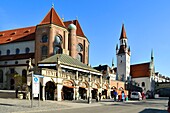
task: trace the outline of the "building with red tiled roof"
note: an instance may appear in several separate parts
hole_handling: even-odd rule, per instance
[[[57,13],[54,8],[55,7],[52,7],[42,20],[42,21],[35,26],[20,28],[2,31],[0,31],[0,89],[15,89],[15,81],[13,76],[6,76],[8,75],[17,74],[15,73],[22,75],[25,79],[24,83],[25,82],[26,84],[27,72],[29,58],[31,58],[33,63],[37,69],[37,64],[41,61],[53,55],[58,54],[66,54],[70,56],[87,65],[89,62],[89,42],[82,29],[80,24],[78,20],[63,21]],[[38,69],[37,74],[39,72]]]

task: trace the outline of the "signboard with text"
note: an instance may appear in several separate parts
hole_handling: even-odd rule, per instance
[[[40,84],[39,77],[34,76],[31,78],[33,78],[32,82],[33,80],[32,89],[32,93],[34,97],[38,97],[38,96],[40,89]]]

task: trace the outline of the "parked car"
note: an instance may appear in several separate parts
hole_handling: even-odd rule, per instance
[[[142,96],[140,92],[133,91],[132,93],[131,91],[130,99],[133,100],[142,100]]]

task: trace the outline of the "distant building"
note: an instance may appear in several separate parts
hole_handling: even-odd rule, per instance
[[[117,44],[116,48],[117,62],[117,76],[118,78],[116,79],[123,81],[129,81],[131,79],[130,74],[130,56],[131,54],[130,49],[130,45],[128,48],[128,40],[126,34],[125,27],[124,29],[124,25],[123,23],[120,37],[119,41],[120,39],[120,45],[119,49]]]

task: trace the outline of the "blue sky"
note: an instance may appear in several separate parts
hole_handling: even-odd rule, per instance
[[[0,14],[0,31],[4,30],[24,27],[38,25],[50,9],[54,2],[54,7],[58,14],[66,20],[71,20],[76,19],[76,15],[80,23],[85,34],[90,42],[90,63],[92,66],[96,66],[100,64],[107,64],[111,66],[113,56],[116,65],[116,44],[119,44],[119,40],[121,29],[122,23],[126,24],[125,25],[126,32],[128,39],[128,43],[131,48],[131,64],[135,64],[142,63],[150,61],[151,51],[153,48],[154,54],[155,69],[162,74],[170,77],[170,71],[169,66],[170,62],[169,57],[170,59],[170,27],[170,6],[169,8],[170,0],[106,0],[5,0],[1,1]]]

